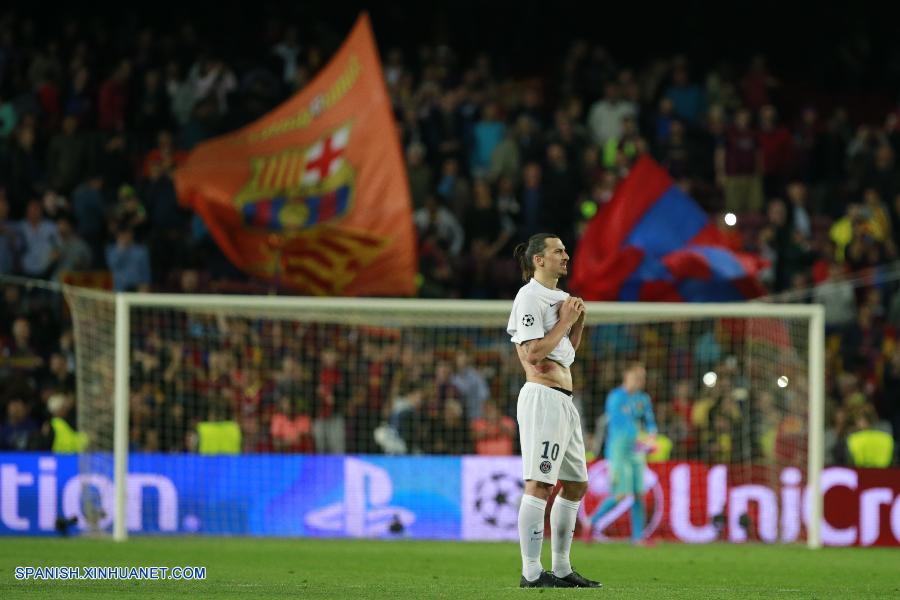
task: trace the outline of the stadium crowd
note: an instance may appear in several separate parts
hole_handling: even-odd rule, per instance
[[[541,230],[556,231],[573,251],[586,222],[609,198],[637,156],[649,152],[719,222],[737,249],[758,252],[772,262],[762,279],[771,291],[826,305],[830,462],[849,462],[844,440],[857,429],[882,428],[900,438],[900,358],[895,332],[900,322],[900,295],[890,278],[869,277],[854,285],[847,276],[889,272],[900,233],[900,112],[889,109],[857,119],[853,106],[798,101],[760,54],[745,64],[724,62],[701,72],[686,55],[665,56],[636,66],[586,41],[574,41],[552,76],[509,77],[485,54],[439,44],[422,46],[413,54],[389,47],[383,54],[385,75],[405,151],[419,247],[422,298],[511,298],[520,283],[510,251],[513,242]],[[138,26],[113,39],[100,20],[71,18],[53,26],[8,12],[0,15],[0,273],[50,279],[81,271],[107,271],[116,290],[215,291],[269,291],[268,286],[243,279],[219,252],[200,218],[179,207],[171,174],[197,143],[251,122],[303,87],[327,59],[326,47],[301,38],[297,27],[273,23],[240,58],[209,45],[190,23],[166,31]],[[204,419],[233,419],[241,426],[243,450],[462,452],[513,452],[516,439],[510,399],[520,374],[503,359],[477,354],[424,354],[402,344],[373,344],[368,351],[341,346],[340,352],[266,344],[272,355],[255,363],[237,351],[203,354],[182,340],[149,333],[135,365],[134,448],[174,451],[199,447],[185,432]],[[60,427],[78,428],[72,411],[75,361],[72,331],[56,303],[10,283],[0,301],[0,375],[5,377],[0,448],[51,447]],[[772,453],[762,434],[741,434],[771,411],[752,409],[786,404],[762,390],[722,383],[710,400],[694,367],[674,377],[672,389],[652,390],[680,457],[713,452],[723,461]],[[587,376],[584,411],[590,429],[617,374],[583,364],[606,375]],[[246,402],[174,402],[185,391],[206,398],[225,379]],[[435,390],[391,376],[412,352],[421,374],[439,382]],[[764,428],[803,435],[803,419]],[[255,328],[236,322],[216,325],[221,336]],[[725,347],[734,341],[710,325],[703,333]],[[340,373],[350,363],[359,377],[355,384]],[[737,227],[726,226],[723,213],[737,214]],[[481,406],[474,410],[468,395],[477,388]],[[716,370],[729,371],[726,347]],[[751,448],[735,448],[736,439],[753,440]],[[647,347],[631,353],[647,360]]]

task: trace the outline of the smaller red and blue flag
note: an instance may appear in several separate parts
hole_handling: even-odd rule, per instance
[[[586,300],[609,301],[670,301],[711,302],[742,301],[763,295],[767,292],[758,279],[758,272],[767,266],[767,261],[752,253],[736,252],[729,248],[729,241],[697,203],[680,189],[665,170],[646,154],[638,160],[607,203],[589,223],[575,253],[571,284],[572,291]]]

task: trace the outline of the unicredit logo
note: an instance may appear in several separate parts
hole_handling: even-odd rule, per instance
[[[740,543],[748,540],[747,515],[752,515],[752,529],[763,543],[796,542],[809,522],[810,491],[803,484],[803,474],[798,468],[788,467],[780,470],[777,490],[760,481],[770,467],[732,467],[732,474],[726,465],[707,466],[695,463],[661,463],[646,469],[644,481],[648,506],[647,536],[658,528],[663,535],[688,543],[706,543],[721,539]],[[900,483],[896,477],[896,470],[858,470],[831,466],[822,472],[822,488],[826,508],[821,530],[823,543],[834,546],[888,544],[900,543]],[[589,490],[581,517],[584,525],[609,492],[605,461],[591,465]],[[626,498],[597,524],[594,534],[602,539],[607,528],[629,510],[632,501]]]

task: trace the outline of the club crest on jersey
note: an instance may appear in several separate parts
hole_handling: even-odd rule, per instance
[[[356,174],[345,155],[351,133],[352,123],[348,122],[305,147],[287,149],[272,155],[251,157],[251,177],[233,200],[245,226],[274,233],[288,233],[306,230],[320,224],[337,222],[346,214],[351,204]]]
[[[547,474],[551,471],[552,467],[551,461],[547,460],[543,460],[540,465],[539,468],[542,473]]]
[[[531,326],[534,324],[534,319],[533,315],[529,314],[525,314],[522,319],[522,322],[526,327]]]

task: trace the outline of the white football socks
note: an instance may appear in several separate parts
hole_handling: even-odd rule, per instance
[[[533,581],[539,577],[542,570],[541,559],[541,547],[544,535],[544,518],[547,502],[531,495],[522,495],[518,518],[519,537],[523,564],[522,573],[526,580]]]
[[[554,575],[558,577],[565,577],[572,572],[570,560],[570,550],[573,538],[580,502],[570,500],[557,496],[552,507],[550,517],[552,560],[552,570]]]

